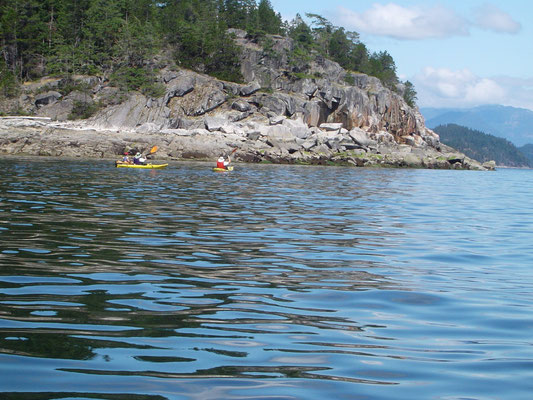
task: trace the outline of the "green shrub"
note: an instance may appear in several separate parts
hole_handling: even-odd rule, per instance
[[[347,84],[351,86],[355,86],[355,80],[354,76],[350,74],[346,74],[344,78],[344,80]]]
[[[95,103],[91,103],[79,101],[74,101],[74,105],[72,110],[68,117],[69,120],[80,119],[86,119],[90,117],[96,113],[99,109],[99,105]]]
[[[144,84],[140,89],[143,94],[148,97],[155,98],[161,97],[165,95],[166,91],[166,87],[161,83],[155,82],[156,83],[152,83]]]
[[[133,90],[137,90],[141,92],[146,96],[154,98],[163,96],[165,93],[165,86],[155,80],[155,75],[154,73],[143,68],[135,67],[121,67],[112,74],[110,80],[112,84],[118,87],[125,92]]]

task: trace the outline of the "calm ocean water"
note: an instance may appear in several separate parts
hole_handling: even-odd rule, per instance
[[[504,169],[491,172],[377,169],[257,165],[238,165],[232,173],[215,173],[202,163],[176,163],[161,171],[115,169],[111,161],[82,162],[2,158],[0,166],[0,399],[323,399],[329,396],[341,399],[533,399],[533,171]]]

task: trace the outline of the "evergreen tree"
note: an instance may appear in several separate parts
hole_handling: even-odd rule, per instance
[[[233,28],[242,29],[246,29],[247,25],[247,11],[243,0],[224,0],[223,18],[222,22],[226,23],[228,27]]]
[[[113,46],[118,39],[121,28],[123,25],[123,20],[121,17],[121,13],[119,0],[90,0],[90,4],[87,12],[87,16],[85,24],[83,28],[84,44],[82,51],[82,56],[87,64],[96,68],[109,68],[111,59]],[[92,68],[88,68],[87,72],[96,72]]]
[[[395,90],[398,83],[398,78],[396,74],[396,67],[393,59],[388,52],[384,51],[381,52],[373,53],[370,57],[367,71],[362,71],[379,78],[385,86],[392,90]]]
[[[16,78],[12,71],[7,66],[4,59],[0,58],[0,92],[3,96],[8,97],[14,97],[17,93],[17,83]]]
[[[312,19],[311,24],[311,29],[313,37],[314,45],[315,50],[327,57],[329,56],[330,50],[329,48],[334,28],[332,24],[326,19],[320,15],[316,14],[307,13],[306,16]]]
[[[314,44],[313,47],[317,52],[337,62],[345,69],[357,71],[369,70],[369,55],[365,45],[359,42],[359,35],[357,32],[345,31],[344,28],[333,26],[328,20],[321,16],[316,14],[306,14],[308,18],[312,18],[312,31]],[[376,60],[379,65],[383,60]],[[381,69],[376,66],[376,71]]]
[[[282,21],[281,16],[274,11],[269,0],[260,0],[257,9],[257,14],[258,28],[263,32],[267,34],[280,34],[283,32],[282,27]]]
[[[18,75],[20,70],[19,65],[19,55],[18,38],[20,34],[19,19],[18,17],[19,13],[18,1],[2,1],[0,12],[0,32],[2,44],[2,58],[5,64],[5,70],[10,71],[14,76]]]
[[[159,43],[157,38],[154,33],[155,30],[150,22],[143,23],[135,17],[131,17],[126,20],[122,21],[122,25],[119,31],[118,37],[113,49],[114,53],[115,63],[132,67],[141,67],[155,55],[159,47]]]
[[[414,86],[410,81],[406,81],[404,84],[403,97],[406,102],[409,106],[414,107],[417,98],[417,94],[415,90]]]
[[[346,34],[343,28],[336,28],[330,36],[328,43],[329,55],[332,59],[340,64],[344,68],[348,69],[352,69],[352,50],[354,46],[353,42],[347,38]]]
[[[48,44],[48,27],[45,21],[48,21],[48,9],[50,5],[48,1],[28,0],[4,0],[1,4],[1,29],[2,53],[8,69],[20,80],[40,76],[44,72],[46,56],[49,50]]]
[[[227,26],[224,18],[217,18],[220,4],[216,2],[204,2],[201,6],[194,0],[189,0],[171,6],[169,10],[171,14],[175,15],[176,19],[171,21],[167,20],[163,25],[170,43],[174,46],[176,61],[181,66],[216,76],[222,79],[237,81],[241,80],[238,49],[226,32]]]
[[[356,42],[351,52],[350,69],[354,71],[364,72],[369,70],[369,53],[367,48],[365,44],[360,42]]]
[[[240,70],[240,51],[231,38],[230,38],[225,31],[221,31],[220,28],[215,28],[207,34],[212,38],[212,44],[205,60],[205,72],[219,79],[236,82],[242,82],[242,76]]]
[[[136,18],[142,25],[149,24],[155,27],[157,19],[158,3],[153,0],[124,0],[124,8],[123,13],[126,20],[128,20],[131,18]]]
[[[289,30],[289,36],[300,46],[307,50],[310,50],[313,44],[313,37],[311,29],[305,22],[298,13],[291,23]]]
[[[87,17],[87,12],[90,5],[90,0],[54,0],[55,7],[57,32],[64,44],[75,45],[80,43],[83,39],[83,29],[85,25]]]
[[[255,0],[242,0],[241,4],[244,21],[244,30],[248,33],[252,32],[258,29],[259,25],[258,14],[258,8]]]

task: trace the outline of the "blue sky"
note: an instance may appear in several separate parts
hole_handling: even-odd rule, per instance
[[[449,0],[445,1],[403,0],[377,1],[365,0],[270,0],[273,8],[289,21],[298,13],[304,17],[306,13],[315,13],[327,18],[331,23],[359,33],[361,41],[373,52],[386,50],[393,56],[400,79],[411,81],[416,87],[419,107],[469,107],[487,104],[498,104],[533,109],[533,1],[527,0]]]

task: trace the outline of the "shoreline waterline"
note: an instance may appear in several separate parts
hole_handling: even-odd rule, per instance
[[[374,148],[358,148],[347,150],[342,147],[334,149],[324,145],[320,146],[321,152],[305,151],[302,147],[287,151],[281,141],[272,140],[267,137],[256,140],[249,140],[247,136],[230,135],[202,130],[164,130],[160,132],[135,132],[131,130],[112,129],[104,130],[82,123],[55,123],[43,124],[39,122],[25,121],[29,126],[0,126],[0,152],[5,155],[49,156],[71,158],[95,158],[106,159],[121,156],[126,150],[146,152],[154,145],[158,146],[157,157],[163,161],[168,160],[182,161],[187,160],[200,160],[207,161],[218,158],[221,153],[229,153],[233,148],[238,148],[233,158],[238,161],[252,164],[266,162],[277,164],[338,165],[360,167],[493,170],[494,164],[487,163],[481,164],[443,145],[444,153],[430,147],[412,147],[408,145],[388,144],[376,144]]]

